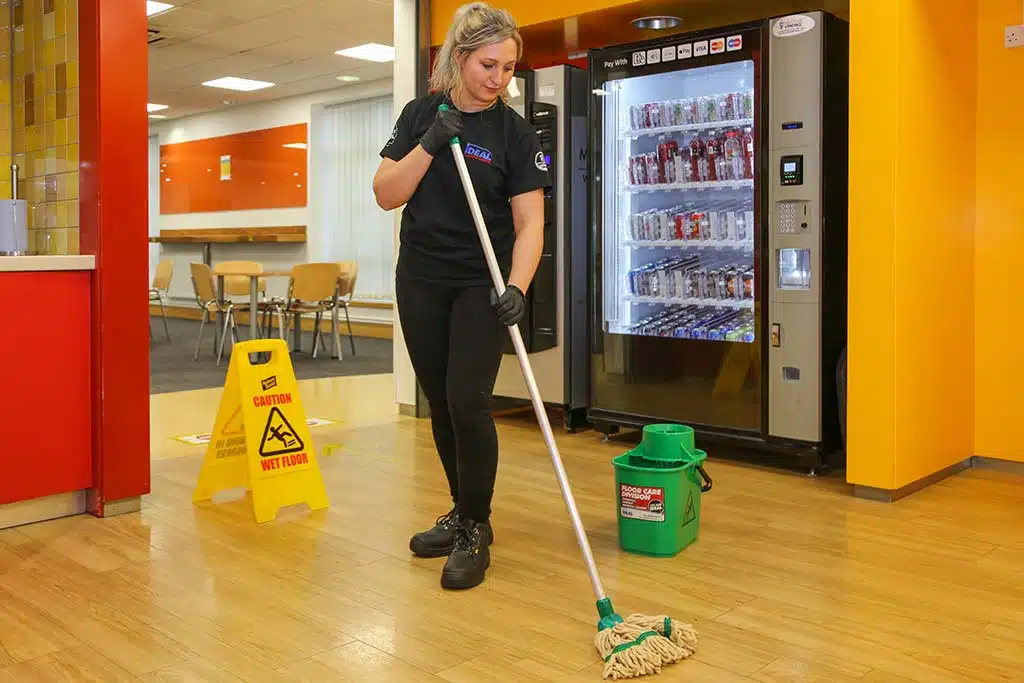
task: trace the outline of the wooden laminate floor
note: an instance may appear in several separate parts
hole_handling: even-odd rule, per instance
[[[171,436],[209,430],[220,391],[153,396],[153,490],[140,513],[104,520],[83,516],[0,532],[0,682],[269,682],[454,683],[600,681],[601,665],[592,646],[595,614],[589,585],[539,432],[527,422],[501,424],[503,450],[495,508],[494,564],[484,585],[470,592],[444,593],[437,584],[443,560],[413,560],[406,539],[447,507],[446,488],[432,450],[429,424],[395,416],[390,375],[309,381],[301,385],[308,414],[342,421],[312,432],[319,448],[341,444],[321,461],[333,506],[316,514],[294,509],[269,526],[256,527],[245,501],[193,507],[189,499],[204,449],[171,441]],[[611,458],[625,447],[602,444],[593,432],[558,437],[607,588],[619,612],[667,613],[696,624],[701,640],[698,655],[651,680],[703,683],[898,683],[990,683],[1024,681],[1024,479],[992,470],[970,470],[892,506],[852,499],[841,482],[714,462],[708,464],[716,487],[706,496],[700,542],[673,560],[646,559],[618,552]]]

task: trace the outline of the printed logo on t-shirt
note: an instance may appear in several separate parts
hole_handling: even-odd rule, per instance
[[[487,164],[491,164],[493,156],[490,151],[471,143],[466,145],[464,152],[465,156],[472,158],[474,158]]]
[[[399,129],[399,125],[397,121],[394,126],[390,137],[385,145],[385,147],[392,145],[395,141],[397,137]]]
[[[548,167],[543,153],[544,152],[538,151],[535,157],[535,165],[538,170],[546,172],[548,171]]]

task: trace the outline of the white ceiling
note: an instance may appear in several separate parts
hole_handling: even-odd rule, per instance
[[[333,53],[338,50],[372,42],[393,45],[393,0],[165,0],[176,8],[149,18],[149,102],[170,107],[157,113],[171,119],[230,106],[225,100],[238,104],[276,99],[345,86],[336,77],[349,74],[360,78],[360,83],[392,77],[393,63],[376,63],[347,58]],[[248,93],[206,87],[201,83],[228,75],[272,82],[276,86]]]

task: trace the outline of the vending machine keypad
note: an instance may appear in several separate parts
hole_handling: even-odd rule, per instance
[[[809,228],[808,217],[808,202],[804,201],[783,201],[778,203],[778,232],[784,234],[797,234],[805,232]]]

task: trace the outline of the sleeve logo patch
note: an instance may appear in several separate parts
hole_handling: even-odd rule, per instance
[[[535,165],[538,170],[546,172],[549,170],[543,152],[537,151],[535,158]]]

